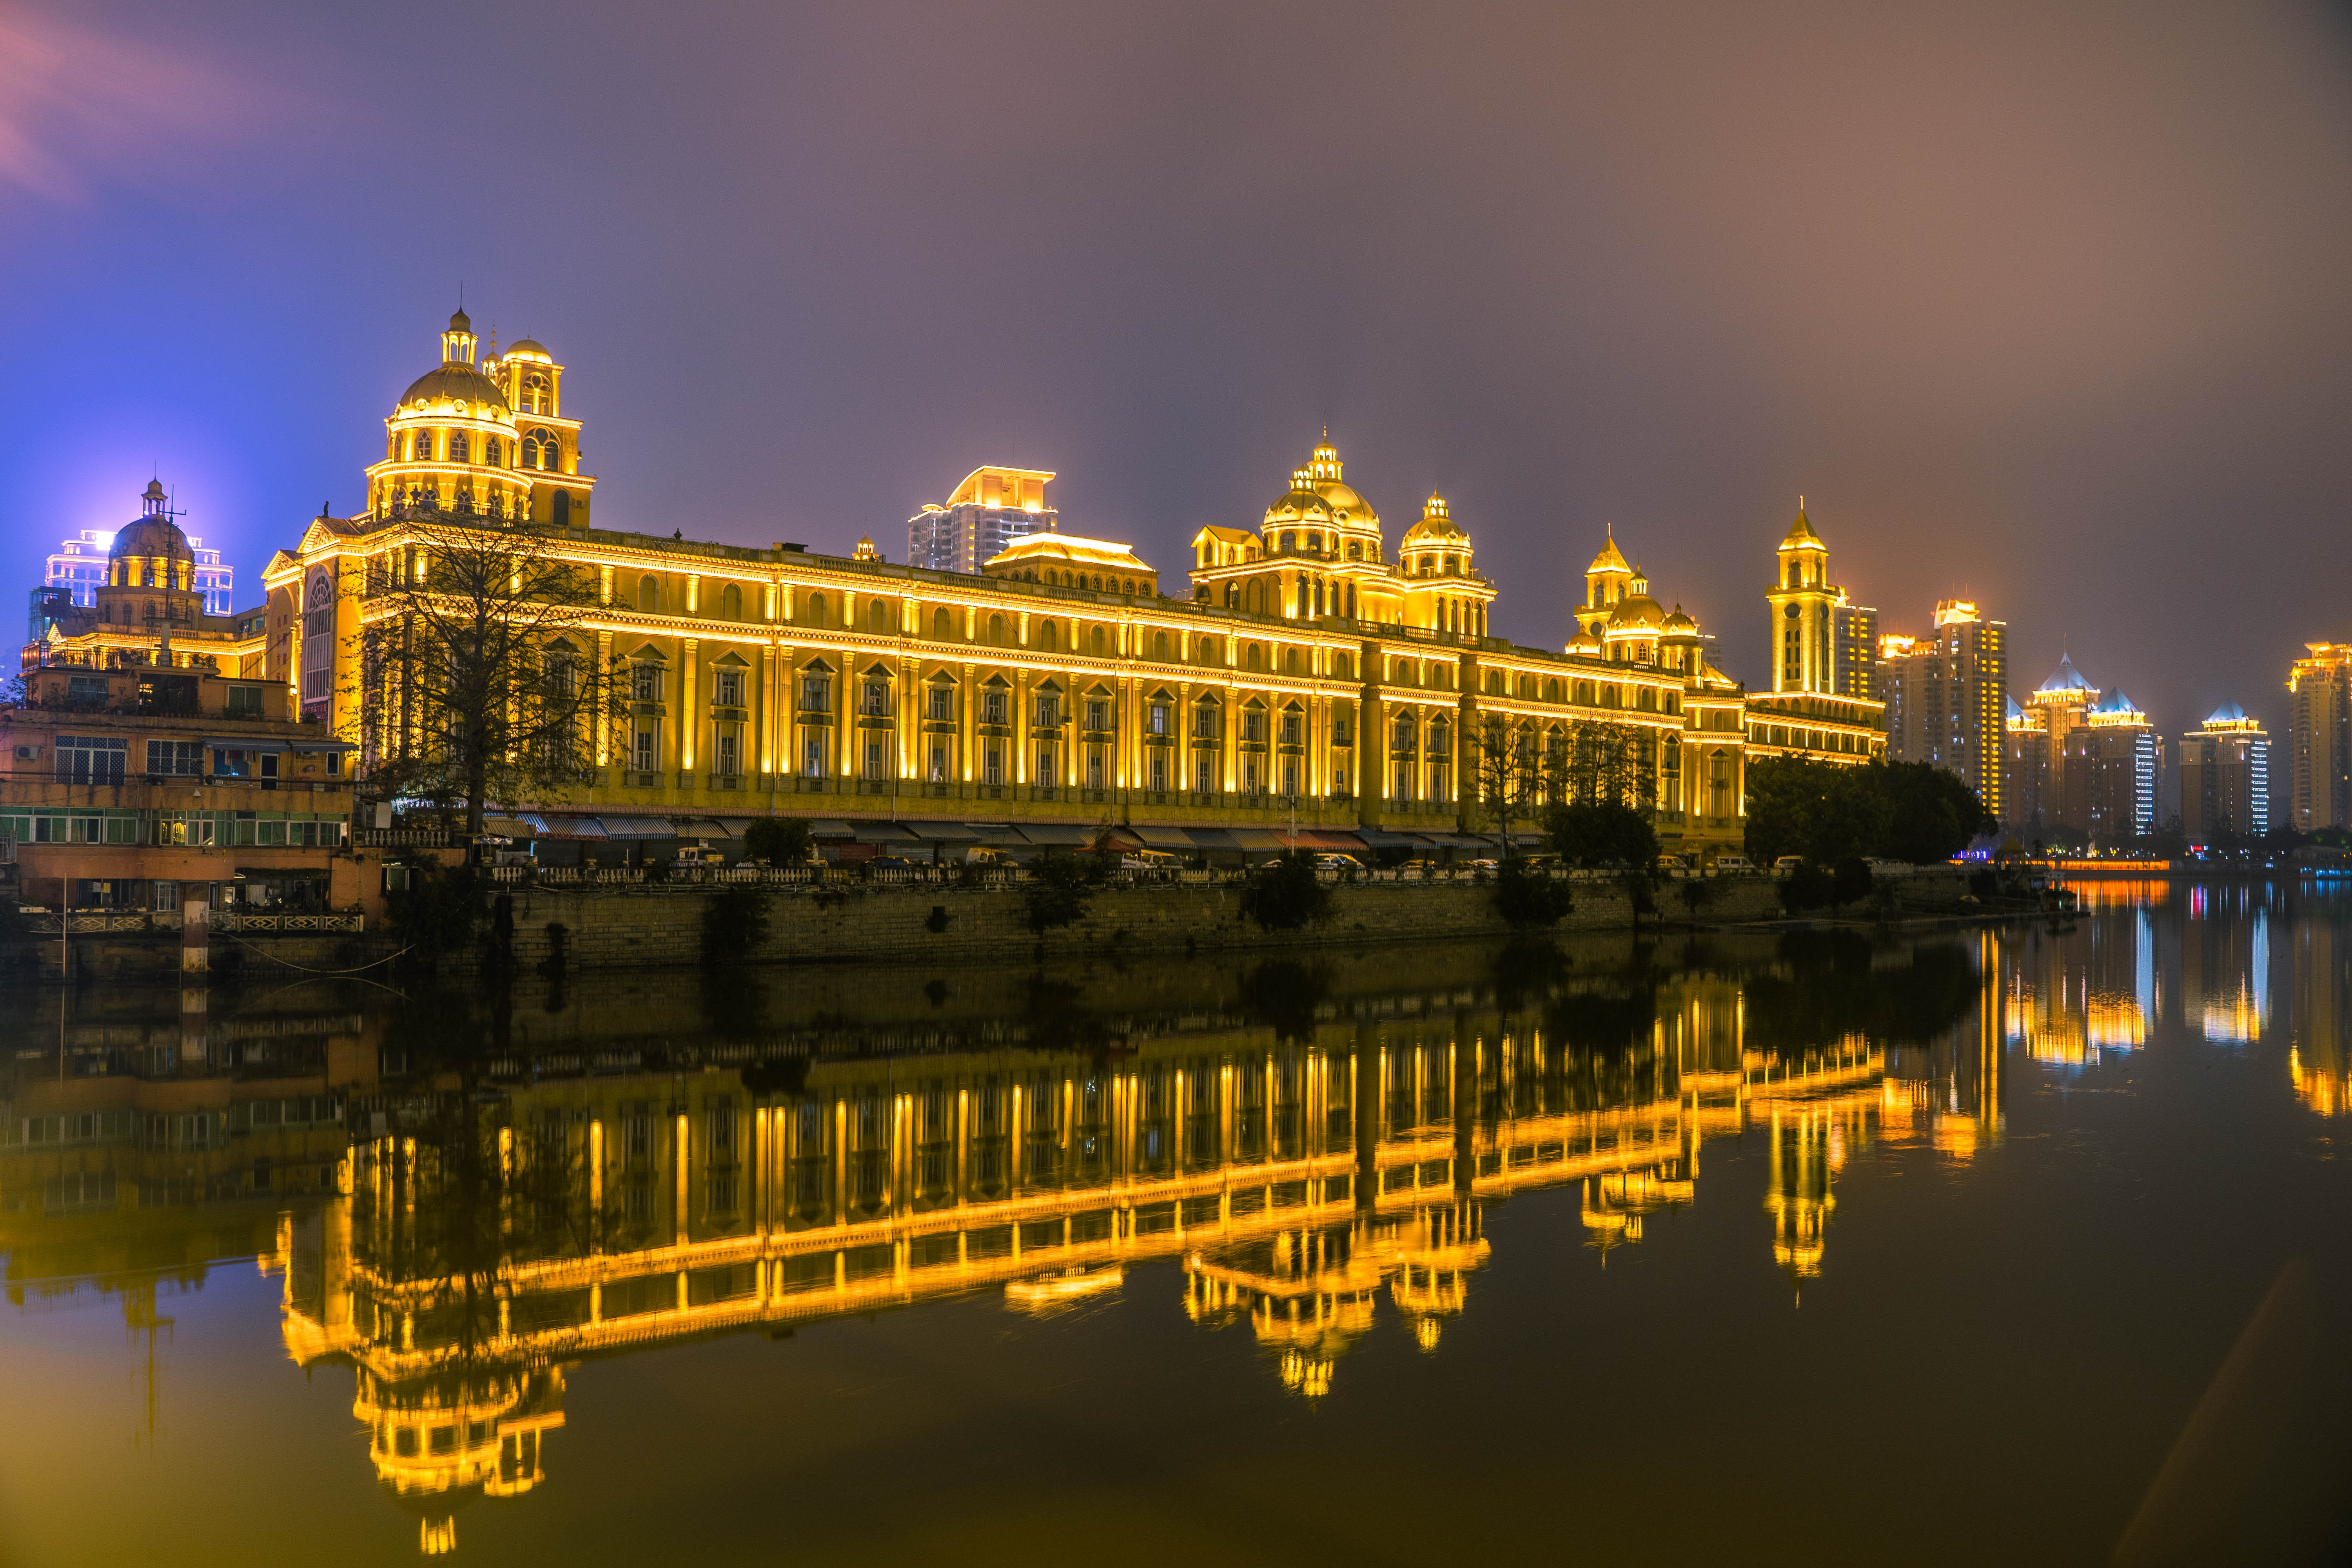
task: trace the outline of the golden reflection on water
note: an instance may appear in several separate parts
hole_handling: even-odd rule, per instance
[[[169,1029],[109,1024],[53,1077],[19,1063],[0,1161],[0,1208],[15,1301],[110,1295],[151,1349],[173,1280],[137,1258],[252,1255],[280,1287],[282,1343],[296,1365],[348,1367],[375,1479],[416,1516],[424,1552],[454,1550],[459,1500],[523,1496],[543,1479],[571,1373],[587,1359],[991,1291],[1010,1310],[1043,1318],[1119,1299],[1151,1260],[1172,1260],[1184,1312],[1202,1332],[1247,1333],[1280,1386],[1309,1401],[1328,1394],[1355,1348],[1391,1318],[1423,1354],[1441,1354],[1494,1261],[1488,1210],[1518,1193],[1576,1186],[1583,1237],[1602,1262],[1702,1194],[1709,1142],[1759,1133],[1766,1157],[1759,1247],[1797,1289],[1829,1267],[1838,1177],[1874,1145],[1924,1150],[1964,1165],[2000,1147],[2007,1059],[2067,1074],[2144,1047],[2166,1023],[2231,1049],[2257,1044],[2270,1026],[2269,912],[2190,900],[1967,937],[1939,969],[1909,946],[1776,960],[1551,981],[1530,998],[1486,989],[1355,996],[1284,1029],[1211,1012],[1165,1020],[1086,1054],[1003,1047],[812,1058],[709,1043],[690,1072],[585,1047],[488,1086],[408,1065],[362,1013],[212,1024],[192,1007]],[[2344,1110],[2344,927],[2294,921],[2292,1086],[2313,1111]],[[1872,1022],[1926,1005],[1931,1027],[1884,1044]]]

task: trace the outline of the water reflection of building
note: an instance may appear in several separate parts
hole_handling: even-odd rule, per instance
[[[2323,917],[2301,920],[2294,925],[2294,984],[2290,1026],[2290,1072],[2296,1094],[2310,1110],[2324,1115],[2340,1115],[2352,1109],[2347,1096],[2347,1058],[2352,1058],[2352,929],[2340,921]]]
[[[1284,1384],[1309,1397],[1330,1388],[1352,1346],[1389,1323],[1437,1354],[1490,1261],[1487,1205],[1522,1191],[1575,1185],[1593,1245],[1638,1244],[1659,1215],[1696,1200],[1705,1142],[1753,1127],[1790,1142],[1775,1158],[1773,1254],[1793,1271],[1821,1267],[1835,1172],[1892,1104],[1882,1050],[1853,1030],[1753,1016],[1746,971],[1556,983],[1507,1013],[1484,988],[1355,1000],[1285,1037],[1215,1010],[1120,1020],[1125,1042],[1108,1057],[1035,1050],[999,1027],[815,1059],[703,1038],[658,1058],[606,1036],[486,1049],[467,1080],[442,1068],[409,1073],[374,1016],[215,1024],[191,1072],[68,1075],[75,1094],[218,1098],[227,1132],[170,1192],[194,1206],[131,1200],[84,1216],[56,1213],[51,1150],[18,1140],[0,1159],[12,1272],[67,1278],[66,1251],[42,1260],[41,1229],[82,1226],[76,1237],[204,1215],[247,1215],[251,1240],[190,1244],[202,1258],[258,1254],[283,1283],[285,1345],[300,1365],[349,1364],[377,1479],[434,1552],[453,1549],[460,1506],[534,1488],[580,1362],[730,1331],[761,1331],[985,1289],[1035,1313],[1124,1289],[1131,1265],[1170,1259],[1195,1320],[1252,1335]],[[122,1177],[170,1152],[124,1144],[76,1150],[76,1183]],[[18,1074],[9,1091],[12,1129],[56,1092]],[[1811,971],[1784,975],[1782,995],[1816,1000],[1837,987]],[[1907,983],[1873,960],[1858,980],[1889,991]],[[292,1084],[314,1118],[287,1128]],[[116,1032],[151,1049],[154,1025]]]
[[[2145,909],[2092,919],[2070,932],[2033,932],[2013,949],[2002,1006],[2008,1037],[2035,1061],[2071,1069],[2096,1065],[2103,1051],[2143,1048],[2158,1018],[2162,993],[2154,924],[2150,912]]]
[[[2261,1038],[2269,1016],[2269,912],[2263,901],[2266,890],[2260,883],[2197,884],[2189,890],[2181,948],[2182,995],[2189,1017],[2209,1043],[2251,1045]]]
[[[1880,1100],[1881,1052],[1856,1037],[1791,1057],[1740,1049],[1737,985],[1703,978],[1663,988],[1640,1029],[1616,1046],[1580,1045],[1530,1019],[1446,1012],[1322,1030],[1307,1042],[1269,1047],[1263,1034],[1162,1037],[1116,1063],[983,1053],[815,1063],[796,1090],[772,1094],[740,1073],[588,1078],[518,1087],[498,1124],[435,1139],[388,1135],[356,1146],[353,1191],[290,1234],[285,1330],[295,1360],[352,1364],[380,1481],[424,1516],[423,1543],[436,1551],[453,1543],[457,1502],[527,1489],[541,1473],[542,1435],[561,1423],[563,1368],[583,1360],[717,1332],[772,1328],[994,1288],[1026,1310],[1071,1294],[1118,1288],[1129,1266],[1160,1257],[1181,1263],[1185,1308],[1204,1328],[1247,1325],[1286,1384],[1308,1396],[1326,1392],[1348,1351],[1391,1310],[1423,1350],[1435,1350],[1488,1258],[1484,1206],[1519,1191],[1581,1183],[1588,1217],[1622,1241],[1657,1206],[1692,1201],[1702,1142],[1761,1121],[1854,1139]],[[1804,1268],[1818,1268],[1831,1160],[1801,1180]]]

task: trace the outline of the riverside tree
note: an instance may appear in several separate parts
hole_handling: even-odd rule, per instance
[[[402,513],[399,543],[368,560],[356,675],[364,762],[373,794],[430,800],[464,812],[466,833],[480,834],[486,803],[556,796],[586,781],[599,719],[622,719],[632,694],[614,666],[599,660],[589,621],[601,605],[594,574],[556,557],[558,532],[526,521],[419,508]]]
[[[1841,765],[1793,757],[1757,759],[1748,769],[1746,848],[1750,858],[1766,866],[1785,856],[1800,856],[1824,868],[1856,856],[1931,864],[1948,859],[1991,824],[1975,790],[1957,775],[1927,763],[1877,762],[1858,765]]]

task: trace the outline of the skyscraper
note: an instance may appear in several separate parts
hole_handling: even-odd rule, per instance
[[[1034,532],[1058,531],[1058,512],[1046,503],[1045,489],[1055,476],[1053,472],[986,465],[971,472],[944,503],[928,503],[908,522],[908,563],[917,567],[978,574],[985,563],[1015,541]]]
[[[1875,694],[1885,702],[1889,759],[1927,763],[1957,773],[1976,789],[1987,810],[2005,821],[2008,815],[2003,776],[2006,755],[2006,623],[1981,619],[1973,602],[1950,600],[1937,605],[1931,638],[1887,635],[1879,639]]]
[[[2214,711],[2200,728],[2182,737],[2180,765],[2182,827],[2191,839],[2200,842],[2226,832],[2261,837],[2269,831],[2269,736],[2236,702],[2227,702]]]
[[[2298,831],[2352,826],[2352,644],[2307,643],[2310,657],[2293,662],[2287,685],[2290,695],[2288,772],[2285,787],[2288,823]]]

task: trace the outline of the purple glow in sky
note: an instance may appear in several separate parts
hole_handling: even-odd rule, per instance
[[[1925,630],[1937,598],[1970,595],[2012,625],[2013,686],[2030,689],[2067,647],[2093,681],[2126,688],[2174,735],[2231,697],[2282,730],[2284,667],[2304,639],[2352,639],[2346,517],[2352,489],[2352,32],[2316,5],[2163,6],[617,5],[329,7],[229,3],[0,6],[0,290],[12,371],[0,395],[0,507],[21,585],[60,536],[121,522],[158,466],[197,532],[226,550],[252,604],[261,563],[325,502],[352,509],[392,396],[426,367],[460,285],[477,324],[540,338],[565,363],[603,525],[842,550],[866,531],[897,557],[908,512],[986,460],[1055,468],[1065,528],[1130,539],[1165,571],[1199,524],[1253,525],[1325,422],[1393,537],[1441,489],[1502,586],[1497,631],[1554,647],[1605,526],[1713,633],[1730,673],[1760,681],[1770,553],[1803,491],[1843,583],[1895,629]]]

